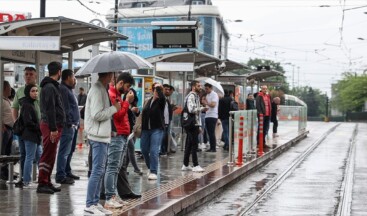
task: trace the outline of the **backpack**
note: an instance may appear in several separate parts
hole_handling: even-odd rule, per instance
[[[190,130],[195,128],[196,121],[195,116],[195,114],[191,113],[190,114],[188,110],[187,103],[188,98],[187,96],[183,110],[181,114],[181,124],[182,128],[187,129],[185,130]]]

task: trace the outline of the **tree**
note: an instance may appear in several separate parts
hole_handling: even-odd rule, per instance
[[[339,81],[334,85],[332,90],[335,95],[332,101],[332,106],[338,109],[343,112],[353,111],[356,112],[363,111],[364,104],[367,100],[367,75],[365,74],[361,75],[357,75],[353,73],[343,73],[343,79]]]
[[[326,114],[325,112],[326,102],[326,97],[327,95],[322,93],[319,89],[315,89],[309,86],[304,86],[302,87],[297,87],[293,89],[291,94],[297,97],[306,103],[308,108],[308,116],[317,117],[319,117]]]

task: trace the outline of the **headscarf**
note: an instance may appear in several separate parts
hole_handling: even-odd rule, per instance
[[[26,98],[32,100],[30,101],[35,101],[35,99],[31,98],[30,93],[30,92],[33,87],[38,87],[34,84],[30,84],[26,85],[26,86],[24,90],[24,93]]]

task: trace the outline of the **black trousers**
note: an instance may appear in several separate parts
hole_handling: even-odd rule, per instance
[[[195,127],[195,128],[190,130],[186,130],[187,135],[185,144],[184,159],[183,164],[186,166],[190,165],[189,164],[189,160],[190,154],[192,155],[192,159],[193,165],[194,167],[199,165],[198,160],[197,154],[198,144],[199,127]]]
[[[268,116],[264,116],[263,119],[263,143],[265,146],[266,142],[266,141],[265,137],[268,132],[270,123],[270,117]],[[259,125],[258,123],[257,138],[257,145],[259,145],[259,132],[260,130]],[[258,120],[260,119],[258,114]]]
[[[218,118],[214,118],[208,117],[210,118],[205,118],[205,124],[209,138],[210,146],[210,150],[215,151],[216,151],[216,141],[215,130]]]
[[[273,122],[273,133],[277,133],[278,124],[278,120],[276,118]]]

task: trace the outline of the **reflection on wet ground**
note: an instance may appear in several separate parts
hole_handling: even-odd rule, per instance
[[[227,166],[228,153],[219,148],[216,153],[210,153],[202,152],[198,153],[199,163],[207,172],[201,173],[185,172],[181,171],[183,156],[183,152],[179,150],[174,154],[160,158],[160,174],[158,180],[154,181],[149,181],[146,174],[147,170],[143,159],[138,159],[138,164],[144,174],[143,176],[134,173],[132,168],[129,167],[129,181],[134,191],[143,195],[141,199],[129,200],[127,205],[122,209],[115,211],[115,215],[153,215],[159,213],[160,210],[172,205],[179,200],[183,200],[191,195],[195,194],[199,191],[204,191],[207,195],[214,191],[206,190],[209,185],[218,184],[218,188],[222,186],[217,181],[237,170],[237,166],[231,167]],[[86,162],[89,148],[85,147],[76,149],[72,162],[72,166],[74,174],[81,176],[81,180],[76,181],[74,185],[61,185],[62,191],[53,195],[37,194],[35,189],[23,189],[15,188],[11,185],[0,184],[0,215],[82,215],[85,204],[87,181],[87,167]],[[282,144],[290,140],[297,135],[296,129],[292,126],[288,128],[283,125],[281,136],[276,140],[278,145]],[[268,175],[263,176],[263,182],[259,181],[257,186],[253,190],[259,190],[264,187],[268,178],[272,178]],[[250,194],[244,194],[236,201],[230,203],[235,206],[244,201]],[[272,149],[265,149],[268,151]]]

